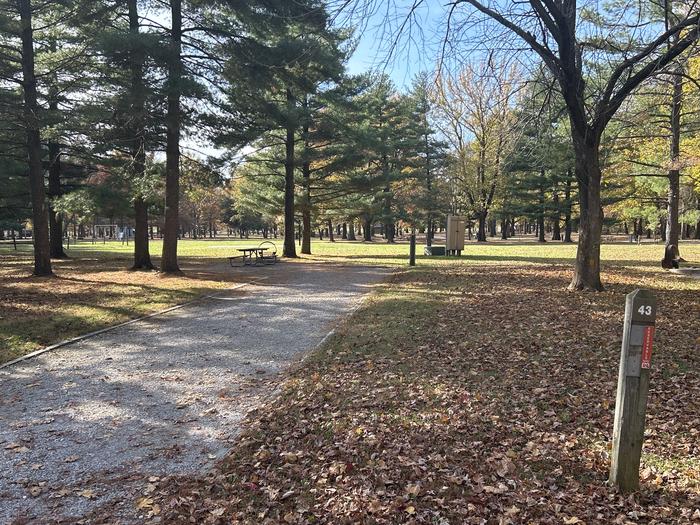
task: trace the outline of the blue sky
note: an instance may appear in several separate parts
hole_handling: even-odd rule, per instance
[[[402,30],[398,30],[406,21],[413,0],[376,1],[377,5],[369,18],[359,21],[358,35],[359,43],[356,51],[349,61],[348,66],[349,72],[355,74],[373,70],[383,71],[390,75],[397,86],[403,88],[409,87],[414,76],[421,71],[434,72],[439,56],[439,44],[442,35],[440,30],[445,17],[445,6],[433,0],[426,0],[425,5],[418,10]]]

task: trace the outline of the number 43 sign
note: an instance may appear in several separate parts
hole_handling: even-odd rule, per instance
[[[656,315],[656,298],[651,291],[638,289],[626,296],[624,326],[615,410],[611,458],[610,482],[625,492],[633,491],[639,488],[639,468],[644,434],[645,422]]]
[[[653,307],[650,305],[641,305],[638,309],[638,313],[643,316],[651,316],[653,312]]]
[[[643,330],[641,345],[641,369],[650,369],[651,365],[651,358],[653,347],[653,342],[655,331],[656,301],[643,293],[635,294],[631,322],[633,330]]]

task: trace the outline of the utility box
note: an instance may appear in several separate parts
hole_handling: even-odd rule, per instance
[[[445,248],[444,246],[425,246],[424,249],[424,255],[429,256],[442,256],[446,255]]]
[[[446,255],[461,255],[461,252],[464,248],[466,224],[466,217],[462,216],[448,215],[447,219],[446,242]]]

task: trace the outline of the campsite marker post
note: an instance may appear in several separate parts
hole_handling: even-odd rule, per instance
[[[410,237],[410,250],[409,265],[411,266],[415,266],[416,264],[416,236],[414,232]]]
[[[626,302],[624,326],[615,410],[610,477],[610,484],[618,486],[623,493],[633,491],[639,488],[639,470],[645,425],[646,410],[656,314],[656,299],[651,291],[637,289],[626,296]]]

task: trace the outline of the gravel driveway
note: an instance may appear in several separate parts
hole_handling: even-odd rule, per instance
[[[282,263],[275,266],[244,270],[253,284],[70,345],[0,371],[0,524],[51,521],[77,522],[81,516],[98,507],[107,508],[121,522],[140,522],[135,501],[149,491],[148,481],[168,475],[203,470],[224,454],[238,432],[240,420],[275,388],[279,373],[299,354],[317,345],[339,319],[376,283],[389,273],[385,269],[311,264]]]

